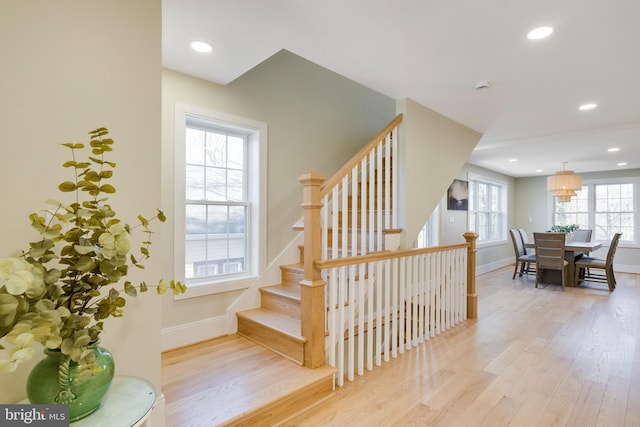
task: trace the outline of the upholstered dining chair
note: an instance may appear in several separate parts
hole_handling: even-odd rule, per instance
[[[573,241],[578,242],[589,242],[591,241],[592,233],[593,229],[579,229],[573,231]],[[588,252],[582,252],[578,253],[574,253],[576,257],[581,257],[590,253]]]
[[[616,250],[622,233],[616,233],[613,238],[610,244],[606,259],[601,259],[583,256],[575,261],[575,278],[576,284],[581,274],[584,281],[597,282],[606,282],[611,292],[615,289],[616,281],[613,268],[613,262]],[[591,271],[594,270],[604,270],[604,273]]]
[[[519,232],[522,239],[523,244],[529,243],[529,238],[527,233],[525,229],[521,228],[516,230]],[[526,255],[527,254],[531,254],[535,252],[534,249],[529,249],[525,247],[524,250]]]
[[[592,233],[593,230],[589,229],[579,229],[574,231],[573,232],[573,240],[577,242],[589,242],[591,241]]]
[[[514,279],[519,269],[519,277],[521,277],[525,274],[532,274],[536,271],[531,268],[531,264],[536,262],[536,258],[535,254],[526,254],[525,252],[524,243],[518,229],[510,229],[509,231],[513,245],[516,261],[512,279]]]
[[[566,236],[565,233],[551,233],[533,232],[536,255],[536,277],[535,288],[541,281],[544,270],[557,270],[561,271],[562,283],[563,290],[565,290],[566,278],[566,271],[568,264],[564,257]]]

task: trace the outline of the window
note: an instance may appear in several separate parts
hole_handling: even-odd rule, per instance
[[[505,239],[506,231],[506,184],[478,177],[472,177],[469,181],[469,229],[479,235],[478,241],[481,242],[501,241]]]
[[[246,287],[246,281],[259,274],[264,262],[266,222],[266,207],[263,201],[266,193],[266,150],[262,148],[266,143],[266,124],[215,112],[206,111],[177,104],[176,111],[175,181],[175,216],[174,233],[175,259],[174,276],[185,280],[188,286],[187,296],[196,296]]]
[[[637,218],[635,214],[637,202],[637,182],[633,178],[617,181],[595,181],[585,183],[582,188],[570,202],[560,204],[554,197],[554,216],[553,221],[554,225],[562,225],[577,224],[582,228],[594,230],[593,239],[599,241],[609,242],[618,231],[622,233],[621,241],[636,243],[635,233]]]
[[[581,190],[576,192],[576,196],[571,198],[571,202],[559,203],[554,197],[555,204],[554,225],[567,225],[576,224],[583,229],[589,229],[589,186],[583,186]]]
[[[247,149],[249,132],[244,133],[222,128],[188,116],[186,126],[185,161],[185,280],[198,279],[235,273],[243,273],[247,271],[249,259],[248,246],[248,223],[249,209],[247,179]]]
[[[416,242],[416,248],[425,248],[435,246],[438,244],[439,211],[440,212],[439,207],[436,207],[422,228],[419,232]]]

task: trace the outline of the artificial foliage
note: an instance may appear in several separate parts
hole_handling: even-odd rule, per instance
[[[138,215],[135,225],[129,225],[117,216],[107,197],[117,191],[109,182],[117,164],[107,160],[107,154],[113,150],[114,141],[109,136],[106,127],[90,131],[90,144],[72,143],[61,144],[71,150],[71,158],[62,165],[71,172],[72,179],[61,183],[57,189],[73,198],[68,204],[53,200],[47,200],[48,208],[42,212],[28,215],[32,226],[41,236],[17,257],[0,259],[0,350],[7,344],[9,358],[0,361],[0,371],[14,371],[20,362],[34,355],[33,343],[38,342],[48,349],[58,349],[71,360],[91,371],[93,352],[87,347],[98,340],[106,318],[123,316],[127,298],[148,291],[149,286],[143,281],[135,284],[126,279],[131,268],[144,269],[144,261],[149,259],[153,233],[149,225],[155,220],[165,222],[165,215],[159,209],[151,219]],[[174,294],[183,293],[186,288],[182,283],[173,281],[166,283],[161,280],[153,285],[159,295],[171,289]],[[141,233],[142,240],[137,250],[132,250],[130,238],[135,233]],[[86,159],[78,160],[79,154],[90,151]]]

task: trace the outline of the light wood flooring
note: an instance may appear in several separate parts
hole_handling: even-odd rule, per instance
[[[605,284],[591,284],[562,291],[559,285],[542,285],[536,290],[532,276],[511,280],[512,266],[478,276],[479,313],[477,321],[469,320],[412,350],[337,389],[334,395],[308,411],[285,422],[286,426],[625,426],[640,426],[640,276],[617,273],[617,289],[611,294]],[[244,395],[221,396],[222,401],[203,400],[199,392],[220,382],[216,375],[232,375],[223,368],[225,361],[218,356],[207,359],[211,351],[205,347],[186,351],[176,359],[174,351],[163,355],[163,390],[167,399],[167,427],[216,425],[205,415],[220,405],[224,407],[242,406],[255,393],[265,393],[251,384],[247,385]],[[198,370],[194,386],[190,370]],[[263,365],[252,369],[271,369]]]

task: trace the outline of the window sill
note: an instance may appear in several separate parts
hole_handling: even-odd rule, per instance
[[[185,293],[173,296],[175,300],[180,300],[193,298],[240,290],[247,289],[257,280],[257,276],[244,276],[222,281],[215,282],[201,281],[202,282],[187,283],[187,289]]]

